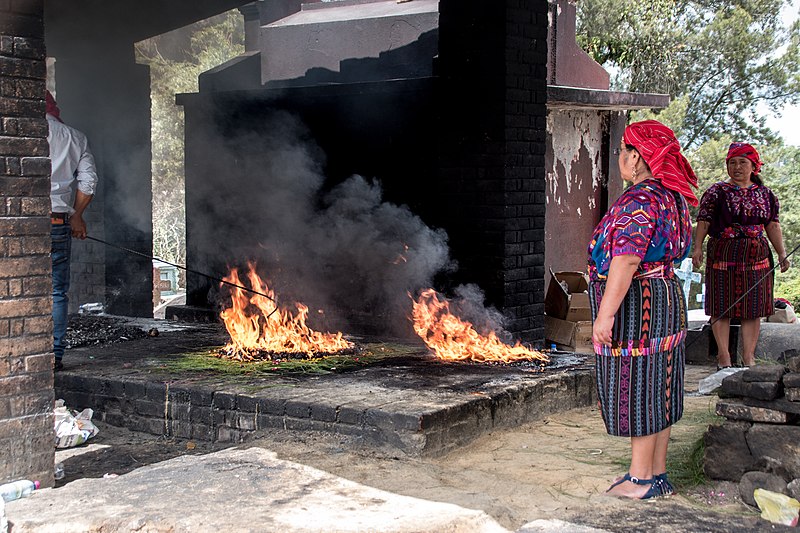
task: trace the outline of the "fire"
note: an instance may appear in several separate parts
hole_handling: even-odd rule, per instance
[[[331,353],[353,348],[354,344],[344,339],[342,333],[320,333],[309,328],[306,323],[309,310],[307,306],[296,302],[297,314],[293,315],[290,311],[276,308],[274,293],[255,271],[255,266],[251,263],[247,277],[251,288],[270,297],[254,294],[237,287],[232,287],[232,306],[222,311],[220,315],[231,338],[224,350],[228,357],[240,360],[251,360],[258,357],[259,352],[274,353],[304,353],[310,355],[321,353]],[[238,269],[232,269],[224,281],[241,286],[247,286],[239,279]]]
[[[471,323],[462,320],[450,313],[450,303],[446,300],[440,301],[435,290],[427,288],[413,304],[412,318],[415,331],[438,358],[449,361],[503,362],[530,361],[534,360],[544,362],[550,361],[547,355],[523,346],[519,341],[513,346],[503,343],[494,332],[481,336]]]

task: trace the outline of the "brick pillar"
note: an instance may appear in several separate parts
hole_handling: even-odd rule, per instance
[[[441,223],[448,231],[454,256],[459,260],[461,282],[478,282],[486,293],[489,302],[501,309],[508,320],[507,329],[528,342],[543,341],[545,179],[546,101],[548,0],[440,0],[440,55],[435,68],[442,81],[439,173],[444,216]]]
[[[38,480],[45,486],[53,486],[54,437],[53,428],[52,317],[49,217],[50,166],[44,101],[46,68],[42,12],[43,0],[17,0],[12,2],[0,2],[0,141],[0,194],[4,202],[0,205],[0,451],[0,483],[20,479]]]

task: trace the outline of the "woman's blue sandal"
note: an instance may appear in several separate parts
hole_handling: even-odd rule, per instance
[[[627,472],[623,477],[615,482],[605,491],[608,492],[624,482],[629,481],[637,485],[644,486],[650,486],[647,492],[638,499],[649,499],[665,495],[663,491],[661,481],[655,477],[648,479],[642,479],[632,476]]]
[[[674,495],[675,491],[674,487],[668,479],[666,471],[663,474],[655,475],[653,479],[658,483],[663,496],[668,496]]]

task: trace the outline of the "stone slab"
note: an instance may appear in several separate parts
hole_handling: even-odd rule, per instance
[[[543,372],[538,365],[495,365],[441,362],[419,345],[403,344],[402,354],[344,372],[319,374],[265,375],[264,370],[246,375],[227,375],[218,371],[176,369],[176,362],[184,361],[188,354],[223,345],[227,337],[220,332],[221,326],[204,325],[197,331],[176,330],[115,345],[72,349],[65,358],[65,369],[55,374],[56,395],[71,409],[93,408],[95,419],[134,430],[205,441],[241,443],[275,427],[301,431],[312,430],[359,437],[361,443],[378,448],[388,448],[414,456],[442,455],[496,429],[516,426],[568,409],[595,405],[596,399],[593,364],[586,356],[556,355]]]
[[[744,382],[749,383],[757,382],[766,383],[777,383],[781,381],[781,379],[785,372],[785,368],[783,365],[766,364],[754,366],[742,372],[742,378]]]
[[[786,481],[775,475],[763,472],[756,472],[754,471],[745,473],[739,483],[739,493],[743,502],[752,507],[759,508],[754,496],[754,491],[758,488],[781,494],[788,494]]]
[[[726,421],[721,426],[710,425],[704,436],[705,450],[703,464],[705,474],[712,479],[733,481],[738,482],[743,474],[750,469],[754,462],[754,458],[747,443],[746,435],[752,426],[750,423],[738,421],[734,422]]]
[[[800,403],[796,402],[791,402],[784,398],[780,398],[770,401],[764,401],[751,398],[743,398],[742,401],[747,405],[781,411],[796,415],[800,415]]]
[[[358,484],[310,467],[278,459],[275,453],[260,448],[229,449],[202,456],[184,456],[141,468],[116,478],[80,479],[61,488],[37,490],[29,497],[6,504],[6,515],[13,533],[56,532],[67,533],[93,531],[170,531],[174,533],[206,531],[226,531],[247,532],[280,531],[285,533],[323,531],[352,532],[375,531],[387,532],[444,531],[455,533],[504,533],[508,531],[483,512],[448,504],[397,495]]]
[[[785,387],[790,388],[800,388],[800,373],[792,372],[783,375],[783,382]]]
[[[754,424],[747,432],[746,437],[747,445],[754,458],[765,457],[771,457],[780,461],[793,478],[800,478],[800,426]]]
[[[793,402],[800,402],[800,388],[786,388],[785,391],[785,396],[788,401]]]
[[[749,397],[761,400],[773,400],[779,397],[782,392],[782,384],[778,383],[750,382],[745,382],[742,375],[747,371],[736,373],[723,379],[722,384],[722,391],[726,396]]]
[[[785,352],[795,349],[800,345],[800,324],[791,324],[762,322],[755,352],[756,357],[778,361]]]
[[[749,406],[740,402],[732,401],[719,401],[716,406],[716,414],[732,420],[739,420],[751,422],[759,422],[777,424],[784,424],[788,422],[788,417],[787,413],[781,411],[759,407]]]

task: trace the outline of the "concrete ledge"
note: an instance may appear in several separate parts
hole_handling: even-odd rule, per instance
[[[160,435],[216,442],[243,442],[273,428],[320,431],[350,436],[369,446],[390,448],[413,456],[442,454],[464,445],[493,429],[512,427],[566,410],[597,403],[592,368],[583,357],[569,356],[555,362],[542,373],[515,366],[442,363],[422,350],[416,355],[393,358],[349,372],[307,376],[227,376],[211,372],[167,371],[168,362],[183,355],[169,351],[191,348],[192,341],[209,342],[191,333],[176,332],[170,341],[168,332],[156,338],[137,339],[118,345],[69,351],[65,369],[55,374],[56,398],[63,398],[70,409],[93,408],[96,418],[113,425]]]
[[[268,387],[255,391],[258,383],[243,383],[230,390],[217,390],[205,384],[195,385],[178,381],[148,381],[138,377],[94,377],[72,371],[56,374],[56,395],[74,409],[93,408],[96,418],[113,425],[160,435],[216,442],[242,442],[272,428],[321,431],[358,437],[367,445],[392,447],[409,455],[438,455],[459,447],[494,429],[512,427],[564,410],[593,405],[595,398],[594,378],[588,369],[562,371],[498,385],[483,384],[472,391],[457,392],[413,389],[390,389],[375,383],[375,369],[368,369],[355,376],[337,376],[333,379],[284,387]]]

